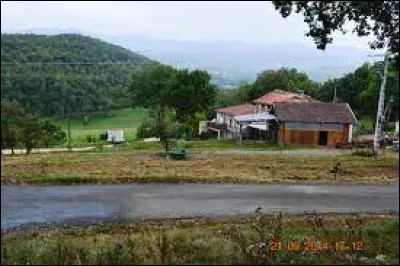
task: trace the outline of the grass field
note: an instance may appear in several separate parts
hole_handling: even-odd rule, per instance
[[[71,130],[72,143],[81,143],[86,141],[86,135],[92,135],[98,139],[100,134],[104,132],[109,129],[121,129],[125,130],[125,139],[128,141],[132,141],[136,139],[136,128],[138,128],[143,120],[147,115],[147,110],[140,108],[135,109],[127,108],[128,109],[115,110],[110,112],[108,117],[89,117],[89,121],[87,125],[83,124],[84,118],[77,119],[77,118],[70,120]],[[56,124],[60,125],[63,129],[67,130],[67,123],[64,119],[63,121],[55,121]]]
[[[236,264],[240,265],[295,264],[307,265],[312,264],[386,264],[399,265],[399,216],[381,215],[338,215],[276,216],[259,213],[240,219],[213,219],[169,220],[115,225],[87,226],[64,229],[47,229],[40,231],[26,231],[2,235],[1,265],[47,264],[52,265],[77,265],[166,264]]]
[[[277,151],[282,150],[309,149],[325,149],[320,147],[310,147],[290,145],[282,145],[282,146],[251,141],[247,142],[243,142],[241,145],[235,141],[231,140],[218,140],[211,139],[204,141],[185,141],[181,144],[180,148],[184,148],[188,151],[212,151],[235,150],[245,150],[249,151],[266,150],[273,150]],[[134,141],[116,145],[113,151],[118,152],[125,152],[141,150],[156,151],[164,152],[164,149],[160,142],[150,142]],[[171,149],[178,148],[179,146],[176,141],[171,140],[170,145]],[[100,152],[99,146],[96,146],[96,152]],[[100,151],[108,152],[111,150],[103,149]],[[90,147],[90,144],[86,145]]]
[[[382,155],[376,159],[349,155],[337,156],[301,157],[291,156],[243,155],[189,154],[187,160],[181,161],[168,160],[155,154],[129,154],[117,153],[113,154],[101,153],[59,153],[55,154],[38,154],[1,157],[1,184],[43,184],[118,183],[176,183],[180,182],[195,183],[307,183],[311,184],[348,182],[363,184],[393,184],[398,183],[399,177],[398,155]],[[342,170],[336,177],[328,171],[335,162],[341,162]]]

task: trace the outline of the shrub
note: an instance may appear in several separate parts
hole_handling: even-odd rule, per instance
[[[89,121],[89,116],[84,116],[83,121],[83,125],[88,125]]]
[[[92,143],[96,141],[95,137],[92,136],[92,135],[88,135],[86,136],[86,140],[88,143]]]
[[[357,150],[352,153],[352,154],[356,156],[367,157],[374,157],[375,155],[375,153],[373,149],[360,149],[362,150]]]
[[[200,140],[206,140],[210,138],[211,137],[209,133],[207,132],[201,132],[200,136],[199,134]]]
[[[67,134],[66,133],[60,126],[53,124],[46,120],[47,121],[45,121],[41,123],[42,135],[42,140],[45,146],[47,147],[50,145],[60,144],[65,142],[67,138]]]
[[[185,149],[186,147],[186,141],[182,139],[178,140],[177,140],[175,144],[175,147],[178,149]]]
[[[375,126],[374,122],[375,121],[370,118],[361,118],[358,123],[356,129],[356,134],[359,135],[370,134],[374,132],[374,126]]]
[[[106,132],[104,132],[99,135],[99,140],[104,141],[106,141],[108,138],[108,133]]]
[[[146,138],[153,137],[154,135],[154,133],[152,129],[151,122],[152,121],[147,120],[145,121],[144,121],[138,129],[137,132],[137,137],[140,138]]]

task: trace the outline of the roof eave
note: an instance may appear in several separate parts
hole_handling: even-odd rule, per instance
[[[353,117],[354,120],[351,122],[354,122],[356,125],[358,122],[358,121],[356,117],[349,104],[347,103],[346,102],[346,106],[351,113]]]

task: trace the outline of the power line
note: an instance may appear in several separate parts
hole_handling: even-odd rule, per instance
[[[1,62],[1,65],[124,65],[147,66],[153,66],[158,63],[150,63],[127,62],[77,62]],[[308,57],[290,58],[268,59],[266,59],[270,62],[274,61],[307,60],[319,60],[324,58],[325,56],[320,56],[316,57]],[[376,57],[380,57],[383,55],[375,54],[370,55],[350,55],[352,56],[347,55],[346,58],[357,58]],[[181,60],[177,60],[173,63],[162,63],[164,64],[185,63],[192,64],[199,60],[193,59],[185,61]],[[334,55],[325,55],[327,57],[331,57]],[[216,59],[218,58],[213,58]]]
[[[131,65],[140,66],[147,65],[152,66],[150,65],[155,65],[155,63],[147,63],[127,62],[1,62],[1,65]]]

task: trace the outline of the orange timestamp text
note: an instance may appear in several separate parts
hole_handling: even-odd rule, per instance
[[[307,251],[311,252],[316,251],[326,251],[331,250],[342,251],[346,251],[350,250],[355,251],[361,251],[364,249],[364,245],[362,241],[355,241],[351,242],[341,241],[336,241],[333,243],[329,243],[328,241],[320,240],[322,241],[308,240],[304,242],[295,239],[285,243],[281,242],[283,241],[271,240],[269,242],[269,251],[279,251],[283,250],[296,252],[297,251]]]

